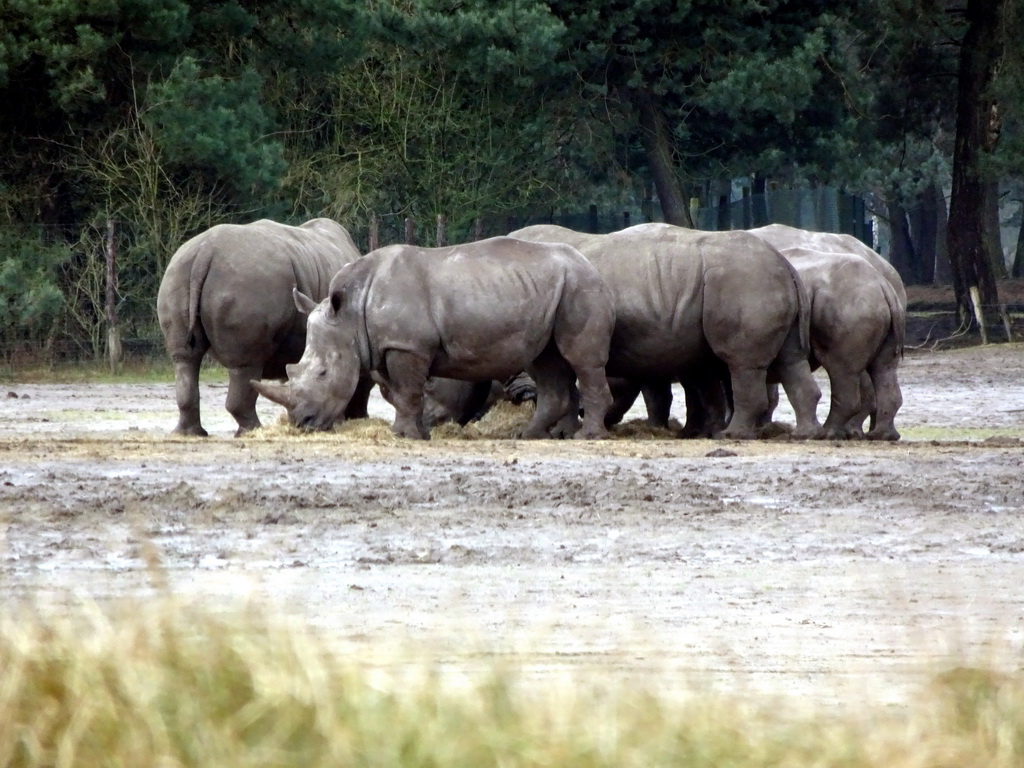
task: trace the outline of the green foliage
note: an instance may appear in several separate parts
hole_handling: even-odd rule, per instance
[[[57,270],[69,257],[68,249],[62,245],[45,243],[39,237],[18,232],[11,229],[0,229],[0,348],[9,353],[17,343],[38,343],[48,339],[62,310],[63,296],[57,281]]]
[[[422,242],[436,215],[447,215],[451,239],[470,237],[470,221],[481,215],[562,208],[580,210],[593,201],[635,210],[656,180],[684,201],[709,180],[749,174],[878,188],[907,202],[947,171],[954,131],[952,94],[963,18],[948,0],[856,0],[847,4],[768,0],[329,0],[5,0],[0,30],[0,137],[7,151],[0,166],[0,224],[42,225],[71,243],[84,242],[86,229],[113,217],[133,232],[124,249],[126,303],[141,328],[168,256],[189,236],[217,222],[266,216],[293,221],[326,214],[362,230],[371,213],[416,217]],[[1008,3],[1005,59],[995,84],[1003,136],[988,166],[992,174],[1020,173],[1024,165],[1024,121],[1020,91],[1024,24],[1020,3]],[[77,257],[55,282],[68,299],[95,291],[95,265]],[[99,333],[88,299],[69,333]],[[650,139],[665,133],[657,152]]]
[[[204,75],[196,60],[184,56],[166,79],[149,87],[147,97],[149,107],[143,118],[151,129],[167,162],[208,175],[214,185],[219,178],[238,191],[256,196],[275,189],[286,169],[282,143],[269,137],[273,124],[261,100],[262,77],[248,68],[232,80],[216,74]]]
[[[996,150],[987,169],[994,177],[1010,175],[1020,178],[1024,176],[1024,4],[1017,2],[1007,2],[1005,11],[1004,48],[1002,60],[996,75],[993,91],[999,109],[1000,133]]]

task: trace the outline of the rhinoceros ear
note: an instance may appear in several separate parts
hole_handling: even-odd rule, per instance
[[[296,400],[288,384],[270,381],[266,382],[251,379],[250,384],[258,393],[278,404],[290,409],[296,405]]]
[[[330,296],[330,304],[333,315],[337,315],[345,299],[344,288],[339,288],[331,291]]]
[[[293,286],[293,299],[298,312],[309,315],[316,306],[316,302],[311,298],[298,290],[297,286]]]

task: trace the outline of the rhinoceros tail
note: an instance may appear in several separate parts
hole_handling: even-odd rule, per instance
[[[203,242],[198,245],[196,254],[190,271],[189,286],[188,328],[186,336],[186,344],[192,348],[196,342],[196,329],[199,319],[202,291],[213,260],[214,250],[207,243]]]
[[[899,358],[903,357],[904,352],[906,328],[906,308],[899,298],[894,287],[887,280],[883,279],[879,282],[890,310],[892,330],[896,354]]]
[[[796,269],[791,262],[780,254],[780,260],[786,265],[795,286],[798,300],[798,329],[801,348],[810,351],[810,329],[812,305],[811,297],[807,290]]]

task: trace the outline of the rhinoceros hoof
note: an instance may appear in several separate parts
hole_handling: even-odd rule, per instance
[[[794,430],[791,436],[793,440],[815,440],[828,439],[829,437],[823,427],[819,426],[805,428],[799,428]],[[841,438],[830,438],[833,439],[843,439]]]
[[[418,440],[430,440],[430,434],[428,430],[409,427],[396,426],[392,428],[392,433],[399,437]]]
[[[607,429],[588,429],[584,428],[575,433],[573,438],[579,440],[588,440],[607,439],[610,435]]]
[[[208,432],[200,425],[194,425],[185,427],[179,426],[172,431],[172,434],[176,435],[198,437],[209,437]]]
[[[893,427],[883,429],[877,429],[869,431],[865,436],[866,439],[874,441],[898,441],[902,435]]]

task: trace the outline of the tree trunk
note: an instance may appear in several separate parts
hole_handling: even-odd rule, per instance
[[[117,314],[117,280],[115,234],[115,225],[113,219],[108,219],[107,224],[105,256],[105,281],[106,285],[105,308],[107,327],[107,349],[109,366],[112,373],[117,373],[122,357],[122,350],[121,337]]]
[[[957,120],[953,162],[952,187],[948,231],[948,245],[952,268],[954,289],[962,318],[970,325],[980,324],[983,340],[986,336],[986,326],[999,315],[997,285],[992,269],[993,257],[988,251],[984,230],[985,192],[986,181],[982,176],[980,159],[994,149],[999,127],[997,106],[990,94],[990,88],[1001,54],[1001,29],[1004,0],[968,0],[966,11],[968,27],[961,44],[958,81]]]
[[[936,223],[935,256],[933,277],[934,283],[948,284],[952,282],[952,270],[949,258],[948,245],[948,215],[946,201],[941,187],[936,182],[927,188],[932,191],[935,199]]]
[[[1013,264],[1010,274],[1011,278],[1019,279],[1024,278],[1024,201],[1021,202],[1022,212],[1022,224],[1018,233],[1017,246]]]
[[[901,203],[893,199],[887,202],[888,217],[890,225],[890,244],[889,261],[898,272],[905,283],[910,284],[915,284],[919,282],[914,269],[915,258],[913,241],[906,211]]]
[[[986,250],[991,255],[993,272],[997,280],[1004,279],[1008,276],[1006,268],[1001,239],[999,201],[999,181],[988,181],[985,185],[984,216],[983,233],[986,243]]]
[[[924,189],[920,197],[920,201],[910,218],[910,222],[917,267],[915,271],[921,283],[926,284],[932,283],[934,279],[934,271],[937,234],[937,197],[934,182]]]
[[[651,94],[637,91],[633,95],[633,102],[638,111],[642,139],[650,170],[661,206],[664,222],[690,228],[694,226],[690,216],[685,197],[676,177],[672,157],[672,147],[665,116]]]

